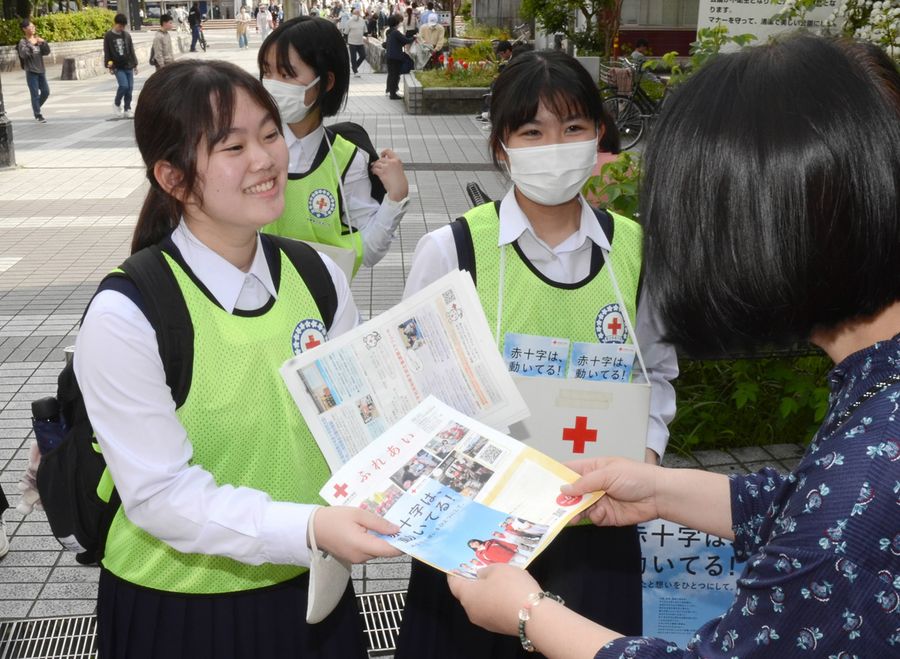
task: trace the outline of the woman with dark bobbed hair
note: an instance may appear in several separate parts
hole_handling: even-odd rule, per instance
[[[731,608],[699,629],[685,651],[661,639],[623,636],[578,616],[546,593],[528,573],[505,565],[480,569],[477,581],[450,577],[450,586],[475,624],[520,638],[523,645],[551,657],[814,657],[895,656],[900,643],[897,613],[900,607],[900,414],[900,133],[900,76],[894,63],[875,48],[806,36],[718,57],[676,91],[664,111],[647,152],[642,198],[647,285],[655,291],[669,339],[685,353],[702,356],[809,339],[837,364],[830,374],[831,405],[801,464],[787,476],[768,468],[744,477],[666,468],[619,459],[599,459],[575,465],[583,478],[562,490],[569,495],[607,491],[588,514],[596,525],[621,526],[661,518],[733,539],[736,560],[746,561]],[[597,598],[616,598],[616,592],[597,592]]]

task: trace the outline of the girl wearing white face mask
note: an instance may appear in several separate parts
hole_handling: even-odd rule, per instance
[[[515,334],[559,338],[581,343],[633,343],[619,308],[621,299],[635,325],[651,385],[646,460],[656,464],[668,442],[667,424],[675,412],[674,392],[668,381],[678,374],[674,351],[660,341],[655,317],[638,289],[641,276],[641,229],[633,220],[591,208],[580,193],[596,162],[599,138],[603,135],[604,117],[599,93],[588,73],[572,57],[560,52],[531,52],[518,55],[497,79],[491,103],[492,134],[489,140],[494,162],[514,183],[502,200],[474,208],[457,221],[424,236],[418,244],[404,291],[409,296],[455,268],[470,270],[491,329],[496,332],[499,349],[509,348]],[[546,589],[564,598],[566,605],[592,620],[628,634],[641,633],[641,558],[636,527],[614,528],[579,526],[564,530],[528,569]],[[490,633],[472,625],[449,591],[443,574],[414,561],[396,657],[503,659],[528,655],[517,638]],[[616,293],[607,261],[611,264],[621,296]],[[615,593],[615,597],[596,597],[603,593]]]
[[[361,126],[347,122],[328,127],[323,126],[323,118],[335,116],[344,105],[349,87],[350,69],[347,48],[338,29],[328,20],[310,16],[300,16],[283,23],[270,34],[259,49],[258,62],[262,82],[278,104],[290,157],[285,211],[279,219],[265,228],[265,232],[349,250],[355,274],[360,265],[372,266],[386,254],[408,203],[408,184],[401,162],[390,148],[375,154],[368,135]]]

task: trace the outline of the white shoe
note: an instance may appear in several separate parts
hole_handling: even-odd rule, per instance
[[[114,105],[114,110],[113,110],[115,119],[116,118],[120,118],[124,116],[124,111],[122,107]]]
[[[7,554],[9,550],[9,543],[6,532],[6,524],[0,516],[0,559]]]
[[[134,113],[133,111],[129,109],[130,110],[125,110],[123,116],[127,119],[133,119],[134,117]]]

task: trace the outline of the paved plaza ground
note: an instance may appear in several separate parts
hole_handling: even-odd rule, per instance
[[[14,507],[19,499],[15,484],[24,469],[30,437],[30,401],[55,392],[56,377],[62,365],[64,346],[74,344],[78,321],[100,278],[126,258],[132,230],[148,186],[133,136],[132,121],[110,121],[116,84],[110,75],[82,81],[60,81],[58,67],[48,73],[51,95],[44,109],[47,125],[33,121],[24,75],[19,71],[1,74],[7,113],[13,122],[17,168],[0,171],[0,484]],[[390,252],[375,268],[362,270],[351,287],[365,319],[377,314],[399,301],[417,239],[468,210],[465,183],[476,180],[493,197],[501,195],[507,184],[488,161],[484,128],[470,116],[406,116],[401,102],[386,99],[384,74],[366,73],[351,80],[350,100],[339,118],[364,125],[377,148],[392,147],[407,165],[411,202]],[[93,613],[98,569],[79,566],[71,554],[61,552],[41,512],[24,517],[10,509],[5,516],[11,541],[10,553],[0,562],[0,619]],[[665,463],[674,466],[700,466],[722,472],[753,470],[769,464],[787,471],[803,452],[798,445],[786,444],[772,447],[702,452],[691,458],[669,454]],[[356,567],[354,574],[358,593],[404,589],[409,571],[408,560],[400,559]],[[221,32],[207,31],[210,51],[184,56],[227,59],[254,73],[259,38],[251,32],[251,49],[238,51],[231,30]],[[144,64],[135,79],[137,104],[140,90],[152,69]]]

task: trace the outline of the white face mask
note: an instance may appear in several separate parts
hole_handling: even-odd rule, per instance
[[[590,140],[530,147],[512,148],[503,147],[507,155],[509,176],[521,193],[534,202],[545,205],[552,206],[563,204],[575,198],[590,176],[597,161],[597,137]]]
[[[278,107],[283,121],[288,124],[298,123],[306,117],[313,104],[305,105],[305,99],[306,91],[318,83],[320,77],[317,77],[307,85],[297,85],[269,79],[263,79],[262,83],[265,88],[273,97]]]

